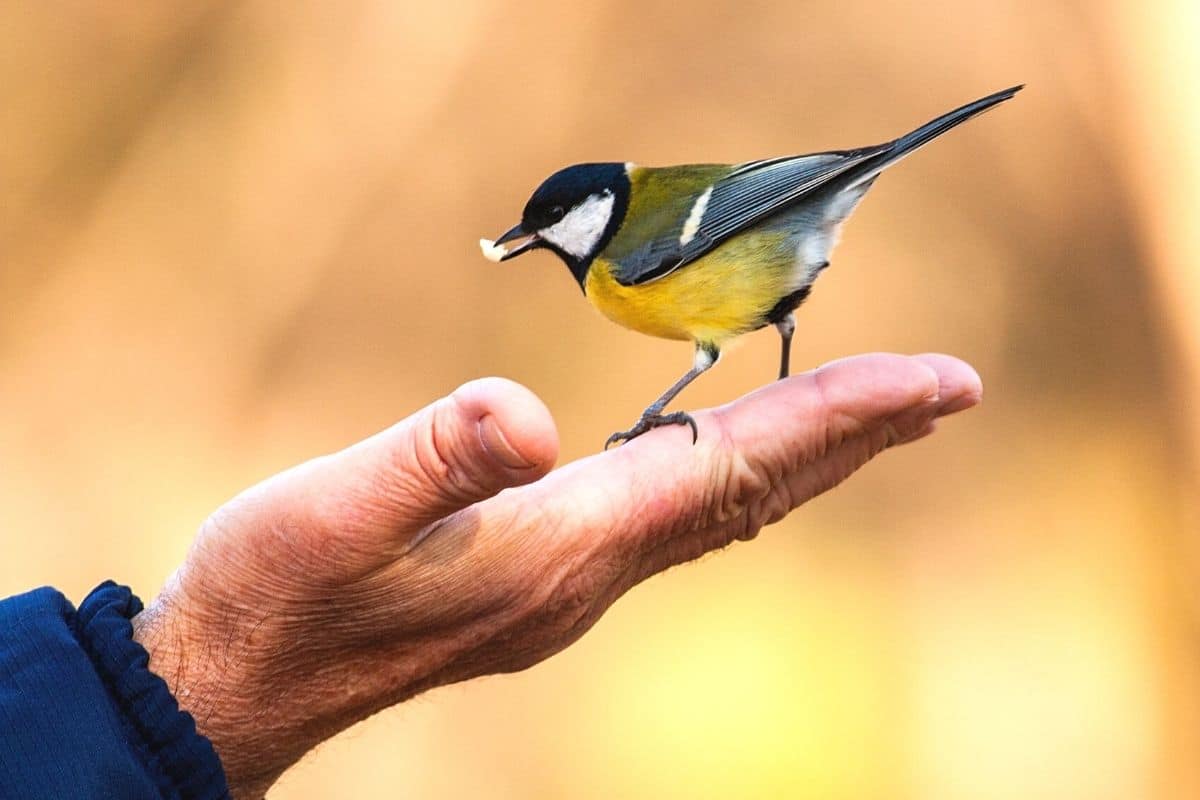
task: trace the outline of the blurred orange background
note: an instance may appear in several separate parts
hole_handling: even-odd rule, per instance
[[[152,598],[206,515],[238,490],[279,469],[369,435],[475,376],[501,374],[543,396],[560,425],[564,462],[594,451],[690,364],[690,348],[617,329],[589,308],[565,268],[546,253],[497,267],[482,260],[476,242],[513,224],[529,191],[553,169],[579,160],[730,161],[883,142],[963,102],[1021,81],[1029,86],[1015,101],[959,129],[888,173],[862,205],[800,318],[792,364],[802,367],[863,350],[947,351],[972,361],[986,381],[984,406],[944,424],[936,437],[891,453],[760,537],[635,588],[575,647],[528,672],[442,689],[373,718],[330,742],[285,776],[272,798],[1089,798],[1200,797],[1200,681],[1196,542],[1200,369],[1200,7],[1192,0],[775,3],[534,3],[6,3],[0,32],[0,448],[0,594],[52,583],[76,599],[110,575]],[[722,403],[774,377],[777,337],[756,333],[683,396],[683,408]]]

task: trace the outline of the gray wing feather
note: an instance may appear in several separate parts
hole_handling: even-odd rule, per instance
[[[680,210],[678,227],[672,234],[650,241],[621,261],[618,279],[623,285],[637,285],[660,278],[701,257],[730,238],[795,203],[849,170],[889,150],[890,144],[858,150],[769,159],[741,164],[714,185],[694,235],[684,243],[682,231],[692,206]]]
[[[648,243],[621,261],[616,279],[626,285],[644,283],[661,277],[699,258],[731,237],[794,204],[838,179],[837,188],[848,191],[843,203],[830,209],[837,221],[844,218],[879,172],[945,132],[1014,96],[1023,87],[1015,86],[980,99],[942,115],[893,142],[857,150],[761,160],[738,165],[715,185],[691,239],[682,235],[695,202],[679,210],[674,233]]]

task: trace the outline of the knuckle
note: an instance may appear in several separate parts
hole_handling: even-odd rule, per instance
[[[558,584],[550,594],[545,605],[549,626],[559,637],[566,637],[585,626],[594,613],[595,586],[592,582],[577,575],[570,576]]]
[[[461,455],[453,440],[457,433],[456,427],[447,421],[446,416],[457,412],[457,407],[452,397],[435,406],[430,416],[429,424],[421,427],[414,438],[411,459],[423,483],[449,494],[455,494],[462,488],[468,488],[470,477],[463,468]]]
[[[546,583],[543,590],[533,594],[530,612],[533,627],[539,629],[558,647],[565,646],[583,634],[599,617],[606,606],[604,599],[619,585],[618,568],[585,553],[555,573]]]
[[[769,467],[769,460],[750,458],[734,444],[726,427],[721,425],[721,443],[713,450],[708,485],[712,489],[705,505],[708,511],[704,526],[726,524],[745,516],[747,510],[762,501],[783,478],[783,470]]]
[[[762,528],[779,522],[798,505],[788,485],[784,483],[774,487],[759,501],[753,504],[742,518],[738,527],[733,533],[736,540],[749,541],[757,537]]]
[[[431,502],[454,504],[471,501],[483,491],[483,482],[473,469],[475,465],[463,445],[458,417],[459,411],[456,400],[451,396],[429,408],[427,419],[417,421],[407,446],[396,449],[388,466],[377,475],[373,489],[391,505],[424,505]]]

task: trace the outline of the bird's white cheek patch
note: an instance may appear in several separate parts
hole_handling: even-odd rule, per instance
[[[540,231],[540,236],[576,258],[585,258],[592,254],[608,225],[612,215],[615,199],[611,191],[606,191],[601,194],[593,194],[572,209],[556,224]]]

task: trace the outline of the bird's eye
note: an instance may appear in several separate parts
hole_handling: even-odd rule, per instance
[[[552,219],[555,222],[561,221],[565,215],[565,209],[561,206],[554,206],[549,212]]]

